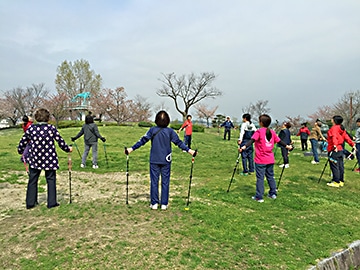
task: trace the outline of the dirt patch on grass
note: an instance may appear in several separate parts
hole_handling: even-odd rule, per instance
[[[100,199],[111,199],[115,203],[126,202],[126,176],[122,173],[116,173],[98,174],[90,172],[71,172],[71,197],[73,203],[83,203]],[[6,182],[0,182],[0,189],[1,193],[0,204],[1,211],[15,209],[25,208],[25,201],[28,178],[26,172],[10,172],[3,175],[1,180]],[[149,179],[147,175],[132,174],[129,180],[128,199],[130,204],[139,201],[149,201]],[[59,203],[68,203],[70,200],[69,172],[57,172],[57,198]],[[47,186],[43,171],[39,180],[39,188],[38,201],[40,205],[46,204],[47,196]],[[10,183],[5,179],[15,178],[17,179]]]

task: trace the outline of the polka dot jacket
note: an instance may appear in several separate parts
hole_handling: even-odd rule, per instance
[[[55,140],[61,149],[66,152],[70,151],[69,147],[54,126],[46,123],[42,123],[40,124],[34,124],[30,126],[24,134],[19,143],[18,148],[18,153],[21,154],[23,153],[27,144],[30,144],[28,158],[27,162],[31,168],[42,170],[56,170],[59,168],[58,159],[55,147]]]

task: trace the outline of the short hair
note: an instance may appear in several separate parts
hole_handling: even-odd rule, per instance
[[[360,118],[357,118],[356,122],[360,122]]]
[[[290,126],[292,126],[290,122],[284,122],[284,126],[288,129],[292,127]]]
[[[333,117],[334,122],[337,126],[338,125],[342,124],[343,120],[343,119],[340,115],[336,115],[334,116]]]
[[[192,117],[189,113],[186,117],[188,120],[189,116],[191,119]]]
[[[94,119],[93,118],[91,115],[87,115],[85,118],[85,123],[88,124],[94,123]]]
[[[170,122],[170,118],[167,112],[163,110],[159,111],[156,115],[155,120],[156,125],[160,127],[166,127],[168,126]]]
[[[35,120],[38,122],[48,122],[50,118],[50,113],[47,109],[41,108],[37,110],[35,114]]]
[[[252,120],[251,119],[251,115],[248,113],[246,113],[242,115],[242,118],[247,120],[248,121]]]

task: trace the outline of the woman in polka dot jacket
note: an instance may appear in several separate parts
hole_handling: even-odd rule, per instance
[[[55,140],[61,149],[66,152],[72,152],[72,148],[67,145],[57,130],[53,125],[48,124],[50,117],[49,111],[45,109],[38,109],[35,114],[35,119],[37,123],[30,126],[24,134],[19,143],[18,148],[18,153],[22,154],[28,144],[30,144],[28,160],[30,169],[29,170],[29,178],[26,195],[26,208],[29,209],[33,208],[37,204],[38,188],[38,179],[42,170],[44,170],[47,183],[47,207],[50,208],[58,206],[56,190],[56,170],[59,169],[58,159],[55,147]]]

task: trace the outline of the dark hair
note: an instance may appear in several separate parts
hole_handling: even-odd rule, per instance
[[[251,123],[251,115],[248,113],[246,113],[242,115],[242,118],[245,119]]]
[[[156,115],[155,120],[156,125],[160,127],[166,127],[168,126],[170,122],[170,118],[167,112],[163,110],[159,111]]]
[[[306,127],[307,126],[307,122],[305,122],[300,125],[302,125]]]
[[[47,109],[41,108],[42,109],[38,109],[35,114],[35,120],[38,122],[48,122],[50,118],[50,113]]]
[[[24,115],[22,119],[23,122],[25,123],[29,122],[29,119],[27,115]]]
[[[335,124],[336,125],[340,125],[340,128],[343,130],[345,130],[344,126],[342,125],[343,119],[344,118],[338,115],[334,115],[336,116],[332,116],[334,117],[332,118]]]
[[[357,118],[356,122],[360,122],[360,118]]]
[[[91,115],[87,115],[85,118],[85,124],[89,124],[94,123],[94,120],[92,116]]]
[[[292,126],[290,122],[285,122],[284,125],[287,129],[291,128],[291,126]]]
[[[272,136],[271,132],[269,128],[269,127],[271,123],[271,118],[270,116],[266,114],[263,114],[259,116],[259,123],[262,123],[263,127],[267,128],[266,132],[266,136],[267,140],[271,140]]]

